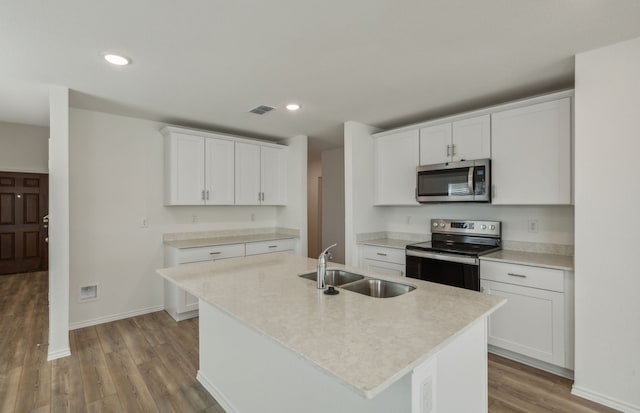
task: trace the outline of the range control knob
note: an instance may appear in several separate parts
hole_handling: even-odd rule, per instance
[[[435,228],[437,228],[438,227],[438,223],[436,222],[434,222],[432,226]]]
[[[441,223],[439,224],[440,228],[445,228],[445,224],[443,223]]]
[[[496,226],[494,225],[490,225],[490,230],[495,230],[496,228]]]
[[[484,224],[482,224],[481,227],[482,230],[484,230],[488,227]]]

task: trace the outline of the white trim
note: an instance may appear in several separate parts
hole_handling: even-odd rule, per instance
[[[201,370],[198,370],[196,378],[198,381],[217,402],[224,409],[226,413],[238,413],[238,411],[223,395],[217,388],[205,375]]]
[[[0,170],[5,172],[26,173],[45,174],[49,174],[49,170],[43,170],[35,168],[18,168],[6,167],[2,167]]]
[[[130,311],[111,315],[88,320],[72,323],[70,325],[70,330],[73,330],[91,326],[133,317],[150,313],[163,310],[165,305],[158,305]]]
[[[167,125],[160,129],[160,131],[163,136],[167,136],[171,133],[178,133],[208,138],[223,139],[241,143],[256,144],[269,147],[280,148],[286,147],[288,146],[277,142],[284,140],[278,137],[277,141],[269,141],[262,139],[248,137],[244,136],[228,134],[226,133],[181,127],[179,126]]]
[[[71,355],[70,349],[68,346],[67,348],[61,349],[56,351],[48,352],[47,359],[47,361],[51,361],[57,359],[67,357]]]
[[[608,407],[628,413],[640,413],[640,406],[635,406],[623,401],[615,399],[597,392],[580,387],[573,384],[571,393],[576,396],[595,402]]]
[[[488,351],[493,354],[533,367],[553,374],[573,380],[574,378],[574,373],[572,370],[529,357],[524,355],[500,348],[493,345],[488,345]]]

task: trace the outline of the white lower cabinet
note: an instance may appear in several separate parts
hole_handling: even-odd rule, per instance
[[[362,257],[360,266],[368,270],[380,273],[386,275],[393,275],[406,276],[406,257],[404,249],[390,248],[364,245],[361,247]]]
[[[296,245],[295,239],[282,239],[284,240],[264,241],[235,244],[199,247],[193,248],[177,248],[165,245],[165,265],[169,267],[198,262],[209,261],[253,255],[286,251],[294,252]],[[169,281],[164,280],[164,303],[165,309],[176,321],[180,321],[198,316],[198,299]]]
[[[559,367],[573,369],[573,348],[572,273],[555,269],[487,261],[481,261],[480,273],[481,277],[481,290],[485,293],[506,298],[508,302],[490,316],[488,326],[488,343],[493,346]]]

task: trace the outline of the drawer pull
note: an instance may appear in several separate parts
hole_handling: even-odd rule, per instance
[[[277,245],[271,245],[269,246],[267,247],[269,248],[277,248]]]
[[[521,278],[525,278],[528,276],[524,275],[515,273],[508,273],[509,276],[512,276]]]
[[[387,256],[387,254],[386,253],[382,253],[378,252],[377,255],[382,256]]]
[[[210,252],[209,255],[217,255],[221,254],[221,252]]]

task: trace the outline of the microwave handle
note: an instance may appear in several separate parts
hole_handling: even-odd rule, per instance
[[[470,195],[475,195],[474,186],[475,166],[473,166],[469,168],[468,175],[468,190]]]

